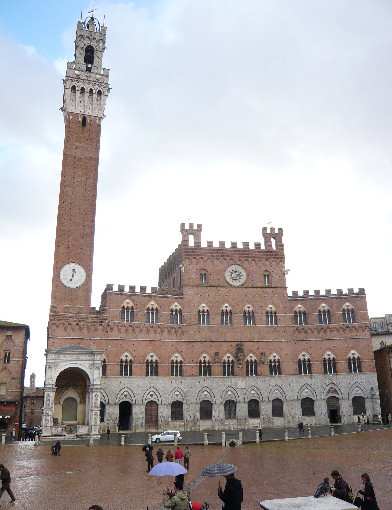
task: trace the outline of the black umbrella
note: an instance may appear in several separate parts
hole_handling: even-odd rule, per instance
[[[150,444],[145,444],[144,446],[143,444],[142,451],[144,451],[144,453],[147,449],[147,448],[151,450],[153,450],[153,446]]]
[[[237,471],[237,467],[231,464],[213,464],[204,468],[201,474],[203,476],[210,477],[214,477],[227,476],[236,472]]]

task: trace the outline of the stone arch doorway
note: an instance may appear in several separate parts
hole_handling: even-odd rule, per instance
[[[132,407],[132,403],[128,401],[122,401],[119,405],[119,430],[131,430],[132,424],[132,411],[133,411]]]
[[[76,368],[68,368],[64,370],[57,376],[56,383],[56,390],[54,400],[54,409],[53,413],[54,425],[58,425],[64,427],[66,433],[76,433],[78,426],[88,425],[89,414],[88,410],[90,405],[89,398],[89,391],[90,381],[88,376],[82,369]]]
[[[327,408],[328,418],[330,423],[341,423],[340,406],[339,398],[336,396],[329,396],[327,399]]]
[[[154,430],[158,428],[158,403],[154,401],[148,401],[145,406],[145,427],[148,431],[150,429]]]

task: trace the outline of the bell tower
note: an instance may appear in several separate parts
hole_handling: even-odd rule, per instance
[[[55,245],[51,301],[51,313],[90,313],[91,300],[96,202],[101,126],[104,113],[106,100],[110,90],[109,83],[109,70],[102,67],[102,59],[105,48],[106,27],[100,25],[98,20],[91,16],[83,22],[79,21],[77,25],[75,45],[75,60],[68,63],[64,81],[63,110],[65,126],[65,132]]]

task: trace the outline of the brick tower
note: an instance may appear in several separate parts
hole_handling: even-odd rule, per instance
[[[91,297],[95,221],[97,184],[101,126],[107,97],[109,93],[109,69],[102,69],[102,58],[105,47],[106,29],[92,15],[84,22],[78,21],[75,44],[75,61],[68,62],[64,83],[63,110],[65,125],[65,135],[57,223],[51,299],[51,312],[89,313]]]

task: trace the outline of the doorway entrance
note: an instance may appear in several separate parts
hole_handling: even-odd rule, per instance
[[[131,430],[132,424],[132,405],[129,401],[124,401],[119,404],[119,430]]]
[[[328,418],[330,423],[339,423],[341,422],[339,398],[335,396],[331,396],[327,398],[327,406]]]
[[[145,410],[145,428],[148,430],[153,429],[151,430],[156,430],[158,427],[158,403],[154,401],[149,401],[146,403]]]

